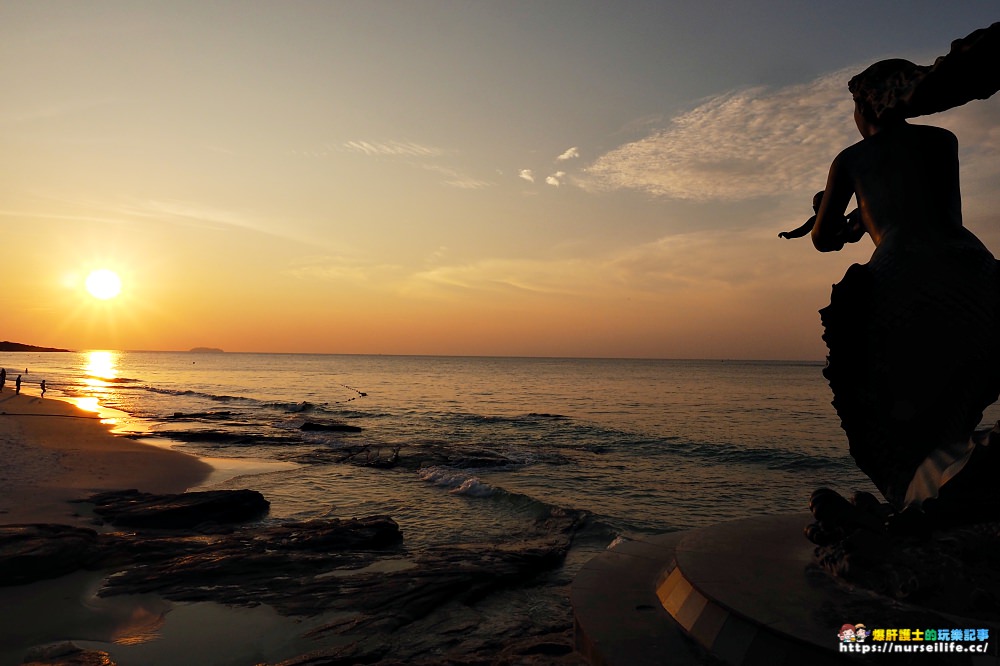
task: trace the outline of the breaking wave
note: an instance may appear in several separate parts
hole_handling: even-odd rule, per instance
[[[493,495],[499,490],[480,480],[478,476],[472,475],[466,470],[437,467],[428,467],[418,470],[418,475],[422,480],[447,489],[452,494],[476,497],[488,497]]]

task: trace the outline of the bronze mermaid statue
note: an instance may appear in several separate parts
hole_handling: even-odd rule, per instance
[[[834,404],[849,441],[851,456],[888,501],[880,513],[872,509],[872,496],[850,503],[825,488],[814,494],[811,507],[818,518],[874,527],[891,514],[937,527],[1000,520],[1000,431],[976,432],[986,408],[1000,397],[1000,264],[975,235],[963,226],[956,136],[942,128],[907,123],[907,119],[992,95],[1000,85],[995,64],[1000,35],[1000,23],[952,44],[952,52],[928,68],[897,58],[876,63],[850,80],[848,87],[855,102],[854,119],[863,140],[843,150],[833,162],[813,220],[781,237],[810,235],[817,251],[836,251],[868,234],[876,248],[867,264],[850,266],[842,281],[833,287],[830,305],[821,311],[829,354],[825,374],[834,393]],[[857,198],[858,210],[844,216],[851,198]]]

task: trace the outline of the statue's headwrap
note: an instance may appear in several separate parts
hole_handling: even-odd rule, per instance
[[[966,37],[952,42],[950,52],[938,58],[932,66],[919,66],[905,60],[887,60],[876,63],[851,80],[849,88],[856,99],[862,103],[871,118],[881,122],[936,113],[962,105],[974,99],[987,99],[1000,89],[1000,21],[986,28],[977,30]]]
[[[849,81],[848,87],[856,101],[860,102],[866,116],[875,121],[884,122],[901,119],[907,117],[904,100],[909,99],[915,89],[923,80],[931,68],[917,65],[909,61],[901,59],[891,59],[875,63]]]

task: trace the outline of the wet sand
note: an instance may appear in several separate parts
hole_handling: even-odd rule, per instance
[[[95,492],[133,488],[154,493],[181,492],[209,477],[213,467],[192,456],[112,435],[109,426],[101,422],[95,413],[84,411],[66,402],[22,393],[17,396],[9,385],[0,395],[0,524],[39,523],[82,524],[78,506],[69,501],[84,498]]]
[[[31,647],[72,641],[82,648],[119,651],[123,664],[174,664],[218,646],[220,630],[230,645],[241,640],[235,632],[243,633],[242,645],[212,663],[255,664],[260,653],[294,655],[300,650],[293,644],[302,623],[281,617],[269,609],[230,609],[214,603],[172,604],[152,594],[105,599],[95,596],[104,573],[84,571],[27,585],[0,587],[0,663],[20,663]],[[181,492],[210,478],[214,468],[196,457],[113,435],[97,415],[66,402],[13,391],[9,384],[0,394],[0,524],[56,523],[95,528],[86,506],[70,502],[100,491],[133,488],[156,493]],[[173,618],[167,631],[167,613]],[[255,640],[245,640],[248,630]]]

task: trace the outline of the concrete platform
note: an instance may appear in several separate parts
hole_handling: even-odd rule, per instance
[[[939,613],[901,603],[839,583],[813,565],[813,546],[803,537],[803,527],[811,521],[810,513],[749,518],[706,528],[627,541],[588,562],[574,581],[571,594],[578,651],[593,665],[619,666],[725,664],[736,666],[825,665],[870,663],[999,666],[1000,625]],[[990,655],[928,653],[884,654],[845,654],[839,651],[838,631],[844,623],[863,623],[870,629],[990,629]],[[868,638],[867,645],[880,645]]]

